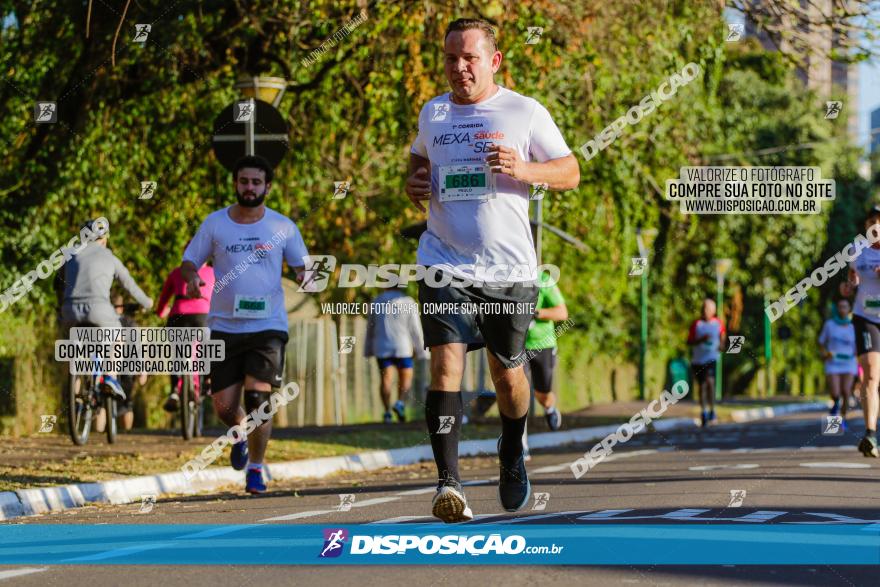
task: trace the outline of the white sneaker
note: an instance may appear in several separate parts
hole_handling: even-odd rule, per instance
[[[447,523],[455,523],[473,520],[473,514],[467,503],[460,485],[442,485],[438,489],[432,501],[432,515]]]

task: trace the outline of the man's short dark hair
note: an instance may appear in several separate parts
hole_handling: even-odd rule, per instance
[[[479,19],[460,18],[448,24],[444,37],[444,44],[449,34],[453,32],[477,29],[482,31],[489,42],[493,53],[497,50],[497,46],[495,34],[495,28],[487,21]]]
[[[863,222],[867,222],[875,217],[880,216],[880,205],[874,205],[866,214]]]
[[[265,174],[265,179],[266,183],[272,182],[274,175],[274,171],[271,165],[263,157],[248,155],[237,160],[232,171],[233,178],[237,183],[238,177],[238,172],[244,168],[255,168],[263,170]]]

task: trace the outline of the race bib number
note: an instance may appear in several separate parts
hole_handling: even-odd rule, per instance
[[[496,197],[494,177],[488,165],[481,164],[479,165],[460,165],[440,166],[439,171],[439,181],[440,193],[439,198],[441,202],[476,200],[487,200]]]
[[[863,306],[866,312],[875,315],[880,316],[880,296],[868,296],[864,299]]]
[[[834,359],[837,360],[849,360],[853,358],[853,355],[846,354],[840,353],[835,353],[834,355]]]
[[[269,309],[268,298],[264,296],[253,296],[235,295],[233,316],[237,318],[252,319],[265,318],[269,318]]]

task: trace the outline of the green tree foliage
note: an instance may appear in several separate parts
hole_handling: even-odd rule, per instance
[[[779,296],[852,235],[870,188],[856,173],[858,153],[848,143],[840,121],[823,120],[822,102],[803,87],[789,61],[751,41],[728,43],[720,3],[576,0],[521,2],[374,2],[367,9],[368,19],[307,66],[302,61],[361,11],[365,3],[348,1],[76,1],[34,2],[0,0],[0,14],[6,15],[0,39],[0,143],[0,257],[5,268],[0,284],[4,288],[75,234],[84,218],[104,215],[111,221],[111,246],[154,298],[167,272],[179,263],[181,248],[208,212],[233,201],[230,178],[210,153],[212,120],[236,95],[234,83],[241,74],[283,75],[291,83],[281,107],[290,125],[291,150],[279,168],[268,204],[297,221],[312,253],[333,253],[341,263],[414,263],[415,242],[400,238],[399,230],[424,218],[406,199],[403,188],[409,146],[415,136],[418,111],[427,99],[448,90],[441,67],[444,26],[455,17],[482,16],[497,23],[504,60],[496,81],[546,104],[581,163],[581,187],[545,199],[545,219],[588,243],[588,252],[577,251],[548,235],[544,258],[563,267],[562,286],[580,331],[570,338],[584,356],[604,354],[632,361],[637,353],[637,282],[627,276],[637,227],[657,229],[650,267],[652,356],[666,358],[682,351],[686,325],[697,313],[701,297],[714,289],[713,259],[726,256],[734,260],[728,294],[739,286],[745,302],[741,330],[758,344],[764,293]],[[815,216],[685,216],[662,196],[666,180],[678,177],[681,165],[815,165],[837,181],[838,200]],[[699,64],[703,73],[588,163],[577,149],[690,61]],[[51,324],[56,305],[48,279],[0,318],[10,323]],[[813,340],[829,290],[812,294],[803,313],[802,343]],[[31,112],[37,100],[57,100],[59,123],[36,126]],[[332,299],[365,299],[376,292],[341,288],[321,294]],[[333,181],[352,180],[352,193],[343,200],[332,200]],[[136,22],[153,24],[145,45],[132,42]],[[153,200],[138,200],[142,179],[159,182]],[[545,27],[540,43],[525,45],[528,26]],[[757,363],[744,354],[741,372],[747,382]],[[10,353],[17,343],[6,336],[3,352]]]

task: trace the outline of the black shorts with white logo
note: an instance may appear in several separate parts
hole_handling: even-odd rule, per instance
[[[870,352],[880,352],[880,324],[876,323],[858,315],[853,315],[852,323],[855,331],[857,355],[861,355]]]
[[[282,383],[285,349],[289,334],[282,331],[268,330],[251,333],[228,333],[216,331],[211,332],[211,339],[225,341],[225,357],[223,361],[212,362],[210,371],[212,392],[217,392],[234,384],[243,382],[246,375],[279,388]]]
[[[538,289],[533,282],[515,283],[498,287],[482,286],[455,287],[451,285],[433,288],[422,279],[419,283],[419,299],[424,340],[426,348],[451,343],[466,343],[468,352],[485,347],[508,369],[518,367],[524,363],[526,333],[534,315],[534,306],[537,301]],[[437,312],[437,308],[451,308],[456,307],[477,310],[464,312],[447,311]]]

